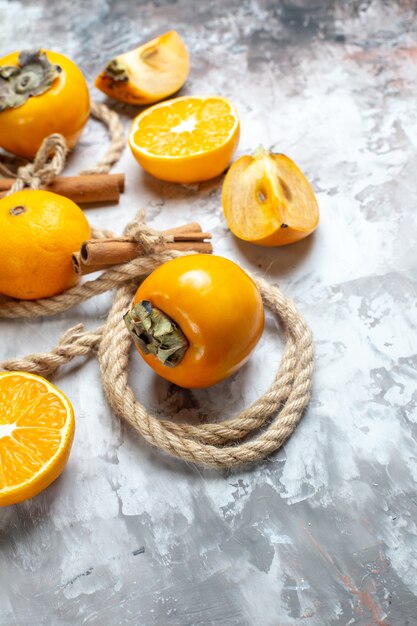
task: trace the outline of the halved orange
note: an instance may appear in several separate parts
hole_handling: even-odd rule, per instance
[[[133,122],[129,137],[129,144],[135,158],[147,172],[162,180],[187,184],[207,180],[219,175],[227,168],[237,147],[239,139],[239,119],[235,108],[226,98],[217,96],[209,97],[192,97],[177,98],[152,106],[137,116]]]
[[[0,373],[0,506],[12,505],[37,495],[53,482],[62,472],[68,458],[74,435],[74,415],[72,405],[63,393],[48,381],[39,376],[25,372],[16,371]]]
[[[222,191],[222,203],[227,224],[234,235],[243,240],[264,246],[280,246],[290,244],[306,237],[314,231],[319,222],[319,209],[315,195],[306,177],[291,159],[282,154],[271,153],[259,148],[252,156],[248,155],[239,158],[230,168],[225,178]]]

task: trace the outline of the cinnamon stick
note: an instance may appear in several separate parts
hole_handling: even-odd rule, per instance
[[[76,252],[72,254],[72,260],[75,273],[77,276],[81,276],[92,273],[100,271],[107,269],[111,266],[94,266],[90,265],[86,266],[82,261],[80,252]]]
[[[51,184],[41,188],[64,196],[72,200],[78,204],[89,203],[118,202],[120,197],[120,193],[124,191],[124,185],[125,183],[124,174],[121,173],[117,174],[106,174],[86,175],[67,177],[56,177]],[[4,197],[15,181],[12,179],[0,178],[0,198]]]
[[[73,265],[77,274],[82,275],[105,269],[111,266],[128,262],[146,253],[142,245],[130,238],[124,237],[117,238],[93,239],[83,242],[80,252],[73,253]],[[191,251],[209,255],[213,251],[212,244],[207,240],[211,238],[211,234],[199,232],[202,228],[197,224],[190,224],[163,231],[164,235],[173,239],[165,244],[168,250]]]

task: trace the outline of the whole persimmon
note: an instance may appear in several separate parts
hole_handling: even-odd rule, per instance
[[[89,117],[90,107],[89,91],[82,72],[72,61],[63,55],[52,51],[37,50],[33,51],[17,51],[0,58],[0,147],[16,155],[27,158],[33,158],[45,138],[50,134],[59,133],[63,135],[70,149],[75,145]]]
[[[192,254],[166,262],[151,273],[139,287],[135,296],[132,310],[125,315],[125,322],[134,339],[139,353],[151,368],[164,378],[182,387],[189,388],[207,387],[215,384],[236,372],[248,359],[261,336],[264,324],[264,311],[261,295],[255,283],[238,265],[227,259],[217,256]]]

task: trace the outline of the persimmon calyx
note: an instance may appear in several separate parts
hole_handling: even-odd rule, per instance
[[[104,71],[107,76],[116,82],[125,82],[129,80],[129,78],[126,66],[118,59],[114,57],[107,65]]]
[[[252,157],[255,158],[266,156],[268,156],[271,154],[260,144],[255,149],[252,154]]]
[[[32,96],[38,96],[49,90],[57,76],[61,73],[62,69],[59,65],[49,63],[46,53],[39,50],[28,50],[20,52],[18,60],[18,66],[0,66],[0,112],[10,108],[16,108],[22,105]]]
[[[175,322],[164,313],[158,309],[152,306],[151,302],[147,300],[143,300],[137,304],[133,309],[125,314],[124,321],[133,339],[143,354],[154,354],[161,363],[169,367],[173,367],[179,364],[183,358],[189,346],[189,343],[181,329]]]

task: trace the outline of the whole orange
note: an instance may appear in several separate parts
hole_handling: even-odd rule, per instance
[[[52,192],[40,190],[22,190],[0,200],[0,293],[16,298],[29,300],[53,296],[74,285],[77,279],[72,262],[72,253],[80,249],[82,242],[91,237],[91,230],[84,213],[73,201]]]

